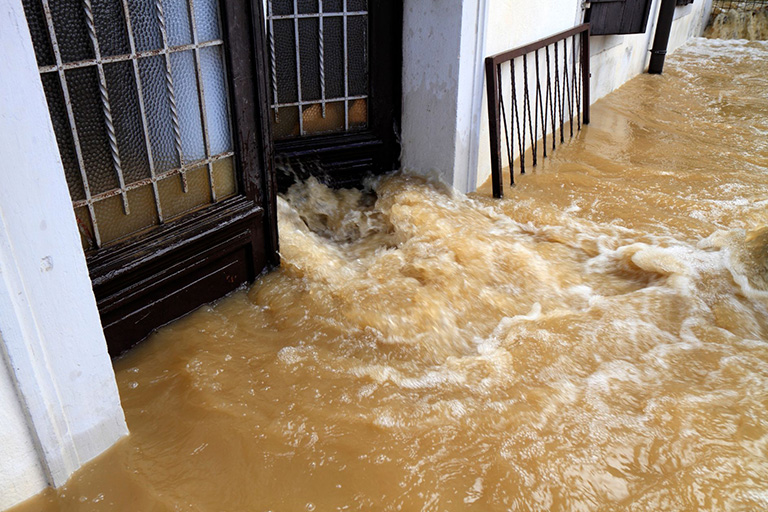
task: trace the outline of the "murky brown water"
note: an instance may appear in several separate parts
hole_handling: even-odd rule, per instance
[[[22,506],[19,511],[288,511],[385,510],[389,511],[624,510],[766,510],[768,500],[768,44],[699,39],[670,57],[663,76],[640,76],[594,106],[593,123],[497,202],[485,190],[467,199],[414,177],[392,176],[376,185],[377,200],[354,191],[332,192],[314,183],[295,189],[279,204],[283,268],[263,277],[252,287],[167,327],[115,365],[131,436],[80,472],[60,491],[49,491]]]

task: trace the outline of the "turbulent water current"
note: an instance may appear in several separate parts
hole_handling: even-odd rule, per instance
[[[64,488],[48,491],[21,506],[19,511],[463,511],[603,511],[768,510],[768,43],[697,39],[669,57],[662,76],[641,75],[593,106],[592,123],[495,201],[486,188],[468,197],[422,179],[398,173],[372,182],[368,191],[332,191],[312,180],[293,187],[279,202],[281,268],[259,278],[254,285],[164,328],[114,364],[131,435],[76,474]]]

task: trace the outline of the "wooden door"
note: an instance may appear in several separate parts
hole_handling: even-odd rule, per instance
[[[110,353],[116,356],[158,327],[254,279],[263,269],[278,263],[275,188],[267,110],[264,23],[261,0],[162,0],[24,0],[25,10],[68,184]]]
[[[267,0],[270,117],[278,162],[278,181],[283,188],[296,178],[303,179],[311,174],[334,186],[353,186],[370,173],[386,172],[398,167],[399,146],[402,51],[402,0]]]

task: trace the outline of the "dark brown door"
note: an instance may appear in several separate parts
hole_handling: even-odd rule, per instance
[[[24,0],[25,10],[74,207],[110,353],[119,354],[158,327],[254,279],[264,269],[278,262],[275,196],[267,104],[263,14],[260,0]]]
[[[280,186],[284,187],[298,177],[302,179],[311,174],[333,185],[354,185],[369,173],[385,172],[398,167],[399,148],[402,46],[402,0],[267,0],[270,118],[274,136]]]

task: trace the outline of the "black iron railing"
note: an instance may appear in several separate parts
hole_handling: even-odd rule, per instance
[[[541,132],[543,158],[547,156],[547,135],[550,128],[552,150],[556,148],[556,133],[559,126],[560,143],[564,142],[566,121],[569,125],[570,137],[574,132],[574,113],[577,130],[589,122],[590,91],[589,86],[589,24],[586,23],[552,36],[527,45],[487,57],[485,61],[491,157],[493,196],[499,198],[503,196],[502,176],[501,129],[503,125],[510,172],[510,183],[514,186],[514,165],[516,144],[521,174],[525,174],[525,152],[530,140],[532,165],[536,167]],[[533,108],[530,102],[533,95]]]

